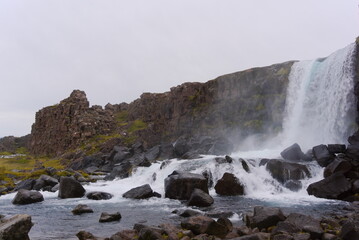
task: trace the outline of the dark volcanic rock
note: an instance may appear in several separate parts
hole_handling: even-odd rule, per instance
[[[106,180],[113,180],[118,177],[121,178],[125,178],[129,177],[130,174],[132,170],[133,166],[133,164],[129,161],[127,160],[117,165],[117,163],[109,175],[108,175],[103,179]]]
[[[312,177],[307,167],[304,165],[296,163],[286,162],[281,160],[273,159],[272,159],[267,162],[266,168],[271,174],[273,178],[277,180],[281,183],[284,184],[286,181],[291,180],[300,180],[308,177]]]
[[[297,143],[296,143],[283,150],[280,154],[283,158],[283,159],[291,161],[299,161],[304,158],[303,157],[304,153],[302,151],[300,147]]]
[[[350,158],[354,160],[359,159],[359,141],[357,144],[353,145],[349,145],[346,150],[345,155]]]
[[[333,154],[341,153],[345,153],[346,149],[346,145],[344,144],[328,144],[328,151]]]
[[[320,221],[313,218],[312,217],[297,213],[291,213],[284,222],[289,223],[293,225],[301,231],[307,232],[310,234],[312,239],[319,239],[324,232],[321,226]]]
[[[61,198],[80,198],[84,196],[86,191],[85,190],[83,187],[78,181],[71,177],[61,177],[60,181],[58,197]]]
[[[31,216],[24,214],[18,214],[8,219],[0,221],[0,239],[7,240],[30,240],[28,234],[33,225],[33,224],[31,220]]]
[[[213,204],[214,200],[210,195],[199,189],[194,189],[188,202],[188,206],[206,207],[207,207]]]
[[[36,180],[34,179],[27,179],[25,180],[24,180],[17,184],[14,190],[16,191],[21,189],[32,190]]]
[[[234,175],[230,173],[225,173],[221,179],[219,180],[215,186],[215,190],[217,194],[222,195],[232,196],[237,195],[243,195],[244,193],[244,186],[240,183],[238,178]]]
[[[358,222],[350,221],[346,221],[343,225],[341,231],[339,235],[343,240],[355,240],[359,239],[359,227]]]
[[[324,178],[326,178],[332,175],[333,173],[340,172],[344,174],[348,172],[352,169],[352,166],[350,162],[346,160],[338,158],[337,158],[325,168],[324,173]]]
[[[321,167],[325,167],[327,166],[334,160],[335,156],[333,153],[330,153],[327,147],[328,146],[321,144],[323,145],[320,145],[313,147],[313,153],[314,157],[318,163]]]
[[[295,192],[299,191],[302,187],[302,183],[300,181],[296,180],[289,180],[284,183],[284,187],[285,187],[291,190],[291,191],[295,191]]]
[[[215,222],[213,219],[205,216],[193,216],[195,217],[191,217],[181,222],[181,227],[185,229],[191,230],[195,235],[206,233],[210,227],[211,224]]]
[[[73,214],[76,215],[80,215],[84,213],[93,213],[93,211],[88,205],[82,204],[80,204],[76,206],[72,211]]]
[[[338,172],[340,173],[335,173],[328,177],[318,182],[310,184],[308,188],[307,187],[307,191],[309,195],[313,195],[320,198],[337,199],[344,199],[350,193],[351,189],[351,184],[342,173]]]
[[[271,226],[275,226],[279,221],[284,221],[285,217],[281,210],[282,209],[277,208],[258,206],[254,208],[254,212],[253,216],[248,216],[247,214],[246,225],[252,228],[258,227],[256,228],[260,229],[267,228]]]
[[[154,193],[149,184],[145,184],[145,185],[140,186],[132,189],[128,191],[122,195],[124,198],[141,199],[145,199],[150,198],[154,196]]]
[[[33,189],[39,191],[39,190],[43,190],[47,187],[51,188],[50,189],[56,185],[57,183],[58,185],[58,180],[50,176],[46,175],[41,175],[35,182]]]
[[[20,189],[12,201],[13,204],[20,205],[30,204],[33,203],[40,202],[44,201],[43,195],[40,192],[36,191],[32,191],[24,189]]]
[[[206,193],[208,193],[208,184],[207,179],[203,176],[199,174],[188,173],[184,172],[175,171],[165,179],[165,197],[167,198],[183,200],[188,200],[193,192],[196,188],[200,189]]]
[[[112,194],[104,192],[91,192],[87,194],[86,193],[86,197],[89,199],[96,200],[107,200],[112,198],[113,197]]]
[[[110,214],[111,213],[103,212],[100,217],[99,222],[105,222],[120,221],[120,220],[122,217],[120,213],[118,212]]]

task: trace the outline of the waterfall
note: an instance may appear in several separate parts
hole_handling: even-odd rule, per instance
[[[346,143],[347,138],[355,129],[355,118],[356,114],[354,90],[354,60],[355,44],[351,44],[345,48],[335,52],[327,58],[310,61],[301,61],[293,64],[289,78],[289,84],[287,94],[285,112],[285,116],[283,123],[282,143],[287,146],[297,142],[302,148],[307,149],[319,144],[334,143]]]

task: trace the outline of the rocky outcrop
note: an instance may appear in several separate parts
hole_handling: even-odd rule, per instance
[[[19,152],[19,149],[24,148],[28,148],[29,146],[31,136],[29,135],[25,135],[27,136],[19,137],[9,136],[1,138],[0,139],[0,152],[17,153]]]
[[[14,216],[9,219],[2,220],[0,223],[0,239],[7,240],[28,240],[30,239],[28,235],[29,232],[33,225],[33,224],[31,220],[31,216],[24,214],[19,214]]]
[[[164,142],[173,142],[180,137],[205,136],[235,138],[240,139],[251,134],[272,132],[281,128],[289,72],[293,61],[261,68],[255,68],[222,76],[205,83],[185,83],[173,88],[168,92],[159,94],[143,93],[140,98],[129,104],[106,105],[105,110],[98,106],[89,107],[89,103],[84,92],[76,90],[71,93],[70,97],[53,106],[44,108],[36,113],[36,119],[32,129],[31,152],[37,154],[58,155],[69,149],[78,147],[82,143],[91,138],[101,135],[119,134],[125,144],[139,138],[148,148]],[[213,149],[218,151],[223,148],[223,154],[228,153],[227,144],[222,146],[219,142]],[[237,129],[236,134],[232,134]]]
[[[78,146],[90,138],[98,135],[111,133],[115,128],[116,125],[111,111],[107,111],[98,106],[94,106],[90,107],[84,91],[74,90],[71,94],[69,98],[63,100],[58,104],[44,108],[36,113],[35,123],[32,126],[30,147],[31,153],[38,155],[40,154],[53,155],[61,154],[67,150]]]

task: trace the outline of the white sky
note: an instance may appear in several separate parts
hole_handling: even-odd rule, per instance
[[[290,60],[301,60],[323,57],[353,42],[359,34],[359,0],[218,0],[57,0],[0,0],[0,137],[10,135],[20,136],[30,133],[36,111],[46,106],[52,105],[69,96],[73,89],[80,89],[86,92],[91,105],[104,105],[109,102],[114,103],[129,102],[137,98],[144,92],[161,92],[168,91],[170,87],[191,81],[205,82],[220,75],[253,67],[269,65]]]

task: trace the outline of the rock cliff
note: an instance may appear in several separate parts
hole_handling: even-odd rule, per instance
[[[107,104],[104,110],[99,106],[89,107],[89,103],[84,92],[75,90],[70,97],[53,106],[47,107],[36,113],[36,119],[32,129],[31,152],[34,154],[57,155],[80,146],[85,141],[100,135],[105,135],[119,138],[125,144],[140,140],[147,148],[163,142],[174,142],[178,137],[201,136],[213,136],[220,137],[224,136],[236,140],[241,139],[251,134],[267,134],[281,129],[282,119],[289,73],[293,62],[287,62],[266,67],[256,68],[225,75],[204,83],[186,83],[172,88],[169,92],[157,94],[147,93],[142,94],[140,98],[129,104],[124,103],[115,105]]]

